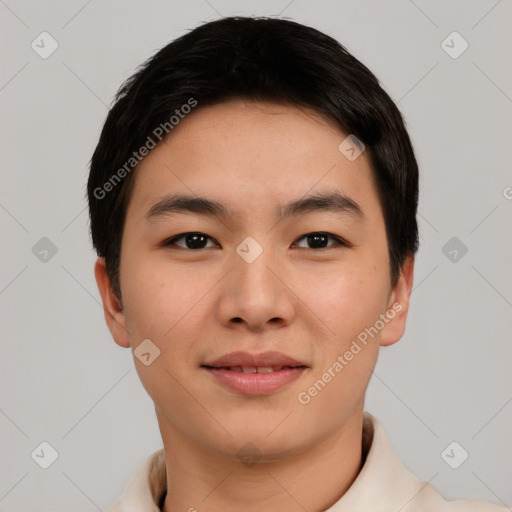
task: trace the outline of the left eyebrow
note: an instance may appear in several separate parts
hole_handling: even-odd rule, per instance
[[[337,191],[332,192],[312,194],[290,202],[281,207],[281,217],[284,218],[312,212],[320,210],[352,215],[362,220],[364,216],[362,209],[356,202],[347,196]]]
[[[352,215],[362,220],[364,216],[362,209],[356,202],[347,196],[337,191],[313,194],[289,202],[278,207],[276,215],[285,218],[301,215],[317,211],[329,211]],[[207,198],[180,194],[166,196],[151,207],[145,215],[146,219],[150,220],[176,213],[191,213],[206,216],[215,216],[226,218],[231,216],[230,210],[223,203]]]

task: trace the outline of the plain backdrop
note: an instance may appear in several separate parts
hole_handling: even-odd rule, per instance
[[[0,377],[0,510],[6,512],[104,511],[123,491],[127,482],[144,459],[162,445],[152,403],[139,382],[130,351],[116,346],[107,330],[93,273],[94,254],[90,242],[85,190],[89,162],[114,93],[139,64],[168,42],[206,21],[235,14],[285,17],[318,28],[337,39],[376,74],[404,114],[421,170],[420,224],[421,246],[416,262],[414,290],[406,335],[397,345],[383,349],[368,391],[366,409],[379,418],[403,462],[421,478],[432,483],[447,497],[479,497],[512,507],[512,171],[512,78],[510,57],[512,4],[509,0],[261,1],[208,0],[168,1],[37,1],[1,0],[0,5],[1,28],[0,111],[1,176],[0,209],[2,260],[0,275],[1,332]],[[52,466],[42,469],[36,453],[59,454]],[[469,457],[455,470],[448,464],[445,449],[455,442],[447,451],[459,463],[466,451]]]

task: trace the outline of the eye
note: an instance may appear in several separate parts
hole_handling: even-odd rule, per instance
[[[175,246],[180,247],[186,249],[190,249],[195,250],[208,248],[206,245],[208,240],[214,240],[206,234],[198,232],[191,232],[189,233],[183,233],[165,241],[162,245],[167,246]],[[184,240],[180,245],[176,242]],[[214,245],[209,247],[216,247]]]
[[[307,244],[309,244],[313,247],[302,247],[298,244],[299,248],[310,248],[317,249],[328,248],[334,246],[343,246],[350,247],[350,244],[341,238],[326,232],[315,232],[304,235],[297,240],[299,241],[305,239]],[[330,245],[326,245],[329,238],[333,239],[335,243]]]

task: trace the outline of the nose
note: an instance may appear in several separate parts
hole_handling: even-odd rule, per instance
[[[267,329],[277,329],[290,324],[295,314],[293,287],[286,275],[283,265],[279,265],[271,250],[266,250],[254,261],[249,263],[236,254],[233,259],[234,267],[222,282],[222,289],[217,312],[221,322],[228,327],[256,331]]]

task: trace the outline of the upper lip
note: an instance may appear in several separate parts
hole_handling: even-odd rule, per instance
[[[217,368],[226,367],[271,367],[275,366],[306,367],[307,365],[285,354],[274,351],[268,351],[256,354],[240,351],[236,351],[224,355],[212,361],[206,363],[201,366],[204,366]]]

